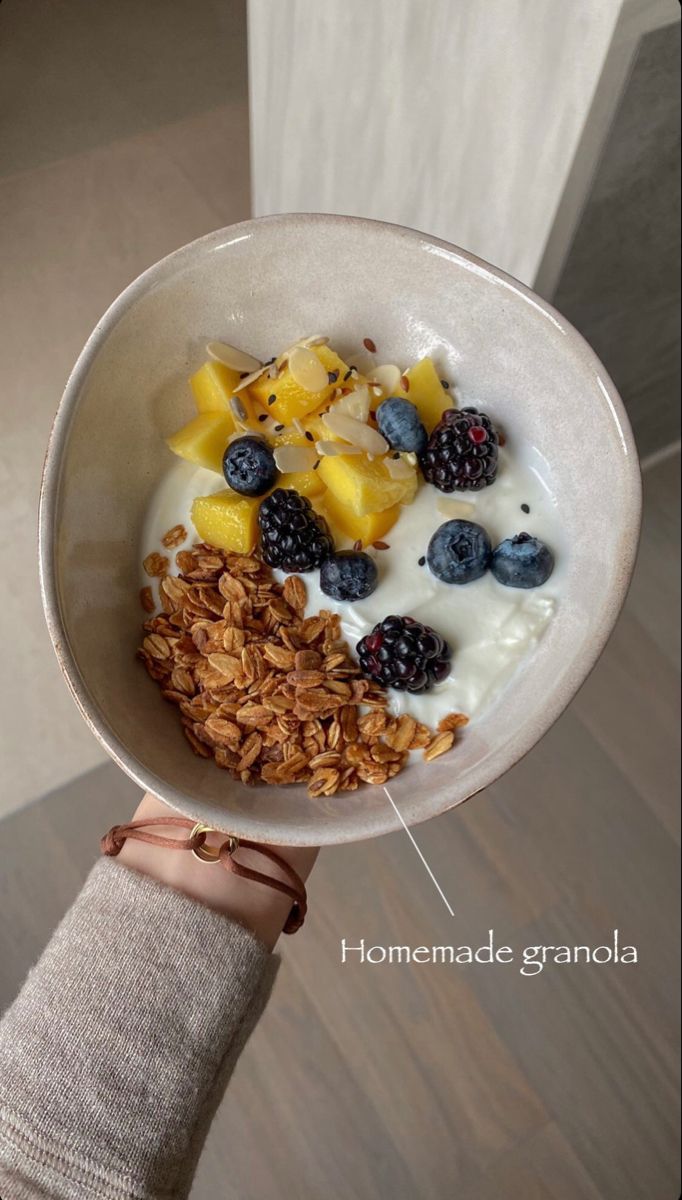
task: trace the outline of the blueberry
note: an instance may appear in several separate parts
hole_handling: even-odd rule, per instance
[[[486,531],[479,525],[469,521],[456,519],[448,521],[441,525],[432,536],[427,551],[427,562],[432,573],[438,578],[447,583],[464,584],[475,580],[484,575],[490,563],[491,553],[491,543]]]
[[[540,540],[523,531],[514,537],[503,541],[494,549],[491,562],[491,570],[496,579],[505,586],[527,589],[542,586],[551,575],[554,567],[554,557],[549,548]]]
[[[378,574],[375,562],[367,553],[348,550],[342,550],[333,555],[322,564],[320,572],[320,585],[323,592],[334,599],[345,601],[354,601],[366,598],[376,589]]]
[[[228,485],[235,491],[246,496],[261,496],[272,488],[278,477],[278,472],[271,447],[259,437],[245,436],[236,439],[229,444],[223,456],[223,472]]]
[[[428,439],[426,431],[419,417],[418,411],[414,404],[403,398],[392,397],[387,399],[378,407],[376,415],[379,431],[394,450],[421,454],[426,448]]]

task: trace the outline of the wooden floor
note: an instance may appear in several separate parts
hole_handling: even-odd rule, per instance
[[[679,669],[677,555],[677,456],[647,472],[644,536],[638,569],[627,605],[603,659],[569,710],[531,755],[489,791],[414,833],[455,909],[450,918],[405,834],[324,852],[311,882],[312,905],[305,931],[282,946],[284,962],[272,1002],[246,1050],[212,1130],[193,1190],[193,1200],[529,1200],[671,1200],[678,1195],[677,1158],[676,996],[678,815],[675,784]],[[102,828],[128,814],[137,792],[113,765],[107,764],[0,824],[2,1005],[8,1003],[93,859]],[[530,978],[513,966],[340,965],[340,939],[371,944],[481,944],[491,927],[510,946],[604,943],[615,927],[640,952],[638,965],[553,966]]]

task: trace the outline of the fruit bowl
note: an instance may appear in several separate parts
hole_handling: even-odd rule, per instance
[[[492,412],[550,485],[566,533],[560,604],[547,632],[493,702],[468,728],[453,753],[431,763],[414,762],[390,784],[391,797],[408,825],[442,813],[488,786],[530,750],[556,720],[594,666],[622,606],[636,554],[641,504],[638,462],[629,424],[614,385],[585,341],[559,314],[522,284],[462,250],[412,230],[367,220],[318,215],[264,217],[215,232],[177,251],[146,271],[121,294],[94,329],[67,384],[49,441],[41,495],[39,537],[41,584],[48,626],[63,673],[85,720],[112,757],[135,781],[182,812],[243,837],[269,843],[317,845],[356,841],[395,830],[400,820],[381,786],[311,800],[304,787],[241,787],[211,763],[190,755],[174,716],[134,658],[140,635],[139,585],[141,525],[151,497],[169,464],[164,440],[187,419],[186,381],[212,339],[231,343],[263,358],[307,331],[324,330],[342,350],[370,332],[388,361],[414,361],[429,353],[456,386],[460,405],[478,405]]]

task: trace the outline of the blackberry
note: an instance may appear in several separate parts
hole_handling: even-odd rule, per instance
[[[432,629],[409,617],[391,615],[375,626],[371,632],[360,640],[356,646],[362,673],[383,686],[414,693],[423,692],[445,679],[449,673],[451,650],[443,638]]]
[[[281,569],[287,572],[307,572],[320,566],[334,551],[334,544],[325,520],[314,512],[309,500],[292,489],[277,488],[260,505],[258,519],[260,531],[261,554],[265,562],[272,567]]]
[[[421,466],[425,479],[444,492],[451,492],[455,490],[479,490],[493,483],[497,474],[499,437],[489,417],[474,408],[465,408],[460,410],[448,409],[432,432],[426,449],[421,456]]]

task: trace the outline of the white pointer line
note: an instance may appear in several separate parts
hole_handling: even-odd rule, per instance
[[[438,882],[435,876],[397,807],[387,787],[383,789],[419,857],[444,903],[450,915],[454,917],[454,911]]]

